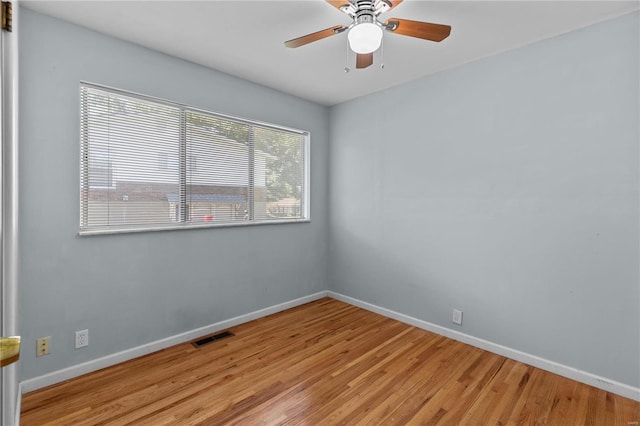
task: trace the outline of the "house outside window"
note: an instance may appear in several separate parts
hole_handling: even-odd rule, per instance
[[[81,89],[80,233],[87,234],[183,228],[309,221],[308,186],[309,136],[307,132],[225,116],[143,96],[83,83]]]

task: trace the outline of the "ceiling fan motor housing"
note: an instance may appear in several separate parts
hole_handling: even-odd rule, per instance
[[[363,23],[376,23],[377,21],[373,13],[370,11],[364,10],[366,11],[359,11],[357,15],[356,14],[355,23],[357,25]]]

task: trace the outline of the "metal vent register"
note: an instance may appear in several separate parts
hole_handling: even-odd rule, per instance
[[[215,341],[235,336],[234,332],[229,331],[225,331],[220,333],[213,335],[208,336],[192,342],[192,345],[197,348],[211,343]]]

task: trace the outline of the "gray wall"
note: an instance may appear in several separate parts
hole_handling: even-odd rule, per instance
[[[20,317],[25,349],[21,355],[22,381],[43,374],[326,289],[328,216],[327,212],[328,108],[87,30],[23,9],[21,14],[20,101],[21,126],[20,157]],[[80,79],[176,101],[204,109],[311,131],[311,224],[277,225],[88,237],[78,237],[79,211],[79,85]],[[35,358],[35,339],[52,335],[51,355]],[[90,347],[74,350],[74,331],[89,328]]]
[[[639,247],[639,14],[635,13],[366,97],[331,108],[329,280],[332,290],[456,330],[634,386],[640,386]],[[450,323],[453,307],[464,310],[464,324],[460,327]]]

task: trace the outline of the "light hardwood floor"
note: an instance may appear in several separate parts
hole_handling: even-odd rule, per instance
[[[321,300],[235,327],[235,336],[197,349],[185,343],[60,384],[25,395],[22,401],[22,425],[145,425],[292,424],[318,425],[349,424],[376,425],[430,424],[500,425],[511,424],[582,425],[635,425],[640,419],[640,404],[636,402],[428,332],[332,299]]]

